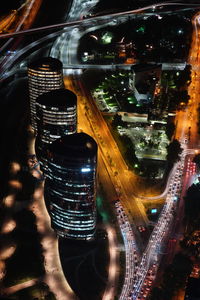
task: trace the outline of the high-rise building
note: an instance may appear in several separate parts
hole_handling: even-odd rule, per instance
[[[46,177],[47,174],[47,156],[46,152],[47,146],[55,140],[61,137],[61,136],[76,133],[77,129],[77,98],[75,94],[71,91],[63,88],[64,89],[59,89],[50,91],[40,95],[36,100],[36,112],[37,130],[36,147],[36,151],[37,157],[40,163],[41,169]]]
[[[88,240],[92,239],[94,237],[96,225],[96,179],[97,157],[97,145],[93,138],[83,132],[65,136],[53,142],[48,148],[48,171],[49,173],[45,183],[45,199],[50,216],[52,226],[59,236],[73,239]]]
[[[30,108],[31,124],[34,130],[37,132],[36,115],[36,111],[35,102],[38,96],[48,91],[56,89],[63,88],[64,86],[63,79],[62,62],[57,59],[50,57],[44,57],[31,62],[28,66],[28,82],[29,88]]]

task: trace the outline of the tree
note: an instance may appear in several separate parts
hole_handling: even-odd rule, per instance
[[[159,287],[155,287],[151,290],[153,291],[151,292],[149,300],[163,300],[163,290]]]
[[[186,281],[188,277],[192,270],[192,262],[189,257],[180,252],[175,255],[172,264],[169,265],[164,272],[163,277],[163,281],[162,285],[163,291],[163,299],[172,299],[172,297],[175,293],[177,291],[181,288],[185,287]]]
[[[125,147],[125,156],[130,165],[133,166],[133,164],[139,164],[139,162],[135,154],[135,148],[134,144],[133,144],[131,139],[127,136],[123,135],[124,136],[120,136],[120,140],[121,139],[123,144]]]
[[[167,122],[166,131],[167,132],[165,132],[170,142],[171,140],[175,130],[175,124],[171,122],[169,122],[168,124]]]
[[[185,198],[184,196],[185,204],[185,221],[187,225],[191,228],[195,229],[199,229],[200,211],[200,200],[199,202],[200,196],[200,183],[198,184],[192,184],[187,191]]]
[[[187,104],[190,98],[190,96],[188,94],[187,90],[183,90],[179,92],[178,96],[180,100],[180,102],[184,102],[182,103]]]
[[[123,126],[124,121],[123,123],[122,118],[122,116],[118,114],[115,114],[112,121],[112,126],[115,127],[119,126]]]
[[[180,245],[184,251],[186,253],[191,257],[195,257],[195,259],[199,259],[200,255],[200,232],[199,230],[195,230],[192,232],[190,231],[189,233],[185,235],[183,240],[180,241]]]
[[[182,149],[180,144],[178,140],[174,139],[167,147],[167,159],[170,164],[173,164],[179,160],[180,160],[180,154],[181,154],[183,149]]]
[[[178,73],[180,73],[178,77],[177,75],[175,78],[175,82],[178,88],[180,88],[186,85],[187,84],[188,86],[188,84],[191,80],[191,65],[186,65],[185,69],[181,72]]]
[[[151,165],[145,164],[147,163],[143,160],[141,160],[139,166],[140,164],[140,169],[143,173],[143,176],[148,178],[155,179],[158,174],[159,169],[157,165],[154,163],[149,164]]]

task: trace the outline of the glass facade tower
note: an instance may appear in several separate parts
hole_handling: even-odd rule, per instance
[[[76,133],[77,129],[77,98],[75,94],[71,91],[66,89],[59,89],[50,91],[39,96],[36,100],[36,112],[37,130],[36,147],[36,151],[37,157],[40,163],[41,170],[43,171],[44,175],[47,175],[47,156],[46,152],[47,146],[55,140],[61,137],[61,136]]]
[[[97,145],[93,138],[83,132],[65,136],[51,143],[48,148],[48,167],[49,173],[45,183],[45,200],[50,214],[52,226],[59,236],[67,238],[82,240],[89,240],[94,237],[96,225],[96,179],[97,157]]]
[[[36,114],[36,110],[35,103],[38,96],[50,90],[59,89],[64,87],[63,79],[62,62],[57,59],[49,57],[44,57],[32,62],[28,66],[28,84],[29,88],[30,108],[31,124],[34,130],[37,132]]]

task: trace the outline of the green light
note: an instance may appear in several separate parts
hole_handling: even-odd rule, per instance
[[[103,208],[103,198],[99,196],[97,196],[96,201],[98,210],[103,219],[103,222],[107,222],[109,221],[109,217],[108,212],[107,214]]]
[[[112,42],[113,34],[110,32],[106,32],[102,35],[101,40],[103,44],[108,44]]]
[[[131,96],[130,96],[128,97],[127,98],[128,102],[131,104],[137,103],[136,102],[136,101],[135,97]]]
[[[145,29],[145,26],[143,26],[139,27],[136,31],[136,32],[140,32],[144,33]]]
[[[196,177],[193,183],[194,184],[196,185],[199,184],[199,180],[198,177]]]

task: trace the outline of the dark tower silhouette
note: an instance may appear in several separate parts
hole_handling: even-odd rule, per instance
[[[28,66],[28,82],[29,88],[30,108],[31,124],[34,130],[37,132],[36,115],[36,110],[35,103],[38,96],[50,90],[59,89],[64,87],[63,79],[62,62],[57,59],[49,57],[44,57],[31,62]]]
[[[93,138],[84,133],[76,133],[74,134],[65,136],[55,141],[48,146],[48,176],[45,185],[45,199],[51,218],[51,222],[52,226],[59,236],[73,239],[88,240],[92,239],[94,236],[96,225],[96,179],[97,157],[97,145]]]

